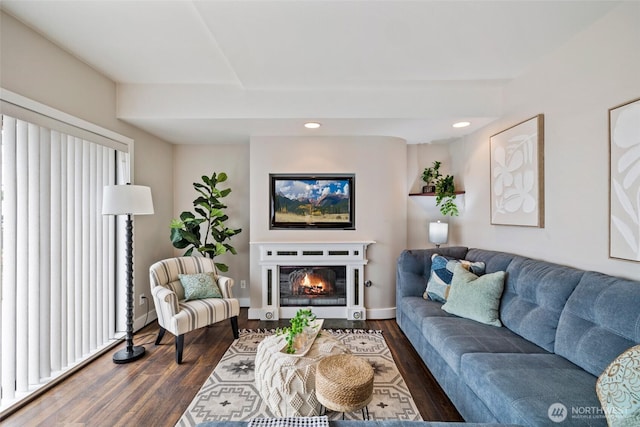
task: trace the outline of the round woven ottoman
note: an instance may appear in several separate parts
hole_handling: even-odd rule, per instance
[[[316,396],[318,400],[325,408],[342,413],[355,411],[362,409],[364,418],[368,418],[368,409],[366,417],[364,411],[372,399],[374,372],[372,367],[365,359],[349,354],[341,354],[326,357],[319,361],[316,370]]]

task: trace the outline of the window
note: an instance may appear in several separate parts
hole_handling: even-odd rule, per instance
[[[122,175],[128,170],[128,152],[131,141],[121,136],[121,141],[94,132],[101,129],[4,91],[2,100],[20,98],[19,102],[30,105],[27,109],[3,101],[2,108],[1,160],[2,172],[0,177],[2,221],[0,240],[2,259],[0,353],[0,385],[2,389],[0,409],[6,408],[97,352],[116,338],[117,301],[116,297],[117,269],[117,232],[121,225],[115,217],[101,215],[102,189],[106,184],[123,183]],[[34,105],[48,115],[32,112]],[[68,125],[73,120],[86,128]],[[65,122],[54,120],[51,116],[61,117]]]

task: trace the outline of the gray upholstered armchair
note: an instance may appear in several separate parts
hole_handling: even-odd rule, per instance
[[[233,279],[218,275],[217,283],[223,298],[210,298],[191,300],[185,300],[184,290],[178,275],[212,272],[216,272],[214,261],[210,258],[200,257],[176,257],[154,263],[150,268],[150,285],[160,328],[155,344],[160,344],[165,332],[168,331],[175,335],[176,359],[177,364],[182,363],[182,357],[184,341],[184,334],[190,331],[216,323],[225,319],[230,319],[232,327],[234,338],[238,338],[238,329],[237,318],[240,309],[238,300],[233,298],[231,289],[234,284]]]

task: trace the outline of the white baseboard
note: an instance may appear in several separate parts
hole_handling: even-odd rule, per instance
[[[157,319],[157,314],[155,310],[155,308],[154,308],[149,311],[148,316],[145,314],[134,319],[134,323],[133,327],[134,331],[137,331],[141,329],[152,322]],[[145,324],[145,320],[146,318],[146,322]]]
[[[264,310],[255,308],[249,308],[248,313],[248,319],[253,320],[259,320],[261,317],[262,311]]]

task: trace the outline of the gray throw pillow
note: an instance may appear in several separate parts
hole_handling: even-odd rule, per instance
[[[480,322],[486,324],[500,327],[502,324],[499,318],[499,313],[500,301],[504,287],[505,271],[500,271],[480,276],[478,276],[468,271],[460,265],[456,265],[455,267],[448,298],[442,309],[452,314]]]

